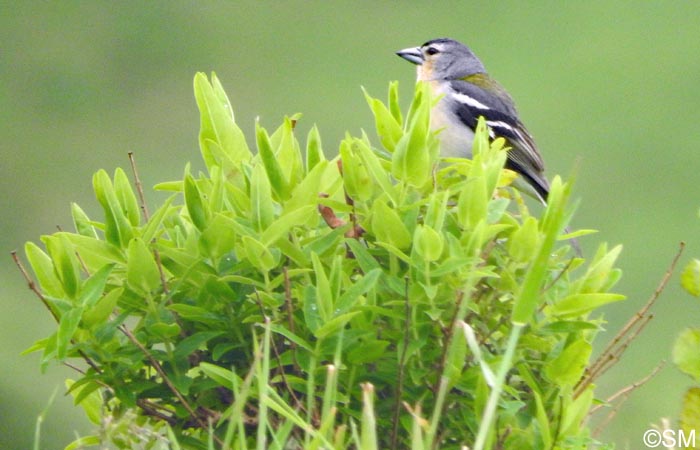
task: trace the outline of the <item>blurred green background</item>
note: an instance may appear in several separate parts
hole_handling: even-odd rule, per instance
[[[300,137],[315,123],[319,125],[327,154],[335,153],[345,131],[373,130],[373,121],[359,87],[384,98],[389,80],[400,80],[405,105],[412,92],[415,68],[392,54],[397,49],[418,45],[431,38],[449,36],[469,44],[517,101],[522,118],[537,140],[551,175],[576,173],[575,197],[581,202],[573,225],[601,230],[581,243],[589,256],[600,241],[625,244],[620,264],[625,274],[617,289],[630,299],[608,308],[609,333],[600,336],[597,349],[649,298],[682,240],[689,242],[683,261],[700,254],[698,176],[700,169],[700,3],[661,1],[497,2],[268,2],[3,2],[0,17],[0,139],[3,156],[0,165],[0,303],[0,449],[30,449],[36,418],[57,391],[42,427],[42,449],[57,449],[92,428],[64,394],[63,379],[72,375],[68,369],[52,366],[41,376],[37,355],[22,356],[18,353],[51,331],[53,323],[11,262],[9,252],[59,226],[70,228],[69,203],[75,201],[94,217],[102,217],[91,190],[91,175],[98,169],[128,168],[127,151],[134,151],[145,186],[181,177],[186,161],[202,169],[197,144],[198,114],[191,90],[195,71],[216,71],[233,102],[237,119],[250,139],[255,117],[269,128],[276,127],[284,115],[302,111]],[[682,327],[700,323],[700,305],[680,290],[676,273],[655,309],[656,317],[615,369],[599,382],[599,395],[607,395],[645,376],[661,359],[669,359],[673,339]],[[600,437],[623,448],[640,447],[644,430],[664,417],[677,418],[683,391],[692,383],[669,363],[656,378],[634,393]],[[148,193],[152,205],[162,197]]]

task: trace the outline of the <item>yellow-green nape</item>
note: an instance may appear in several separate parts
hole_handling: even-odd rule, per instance
[[[492,93],[496,93],[500,96],[510,99],[511,98],[507,91],[493,78],[488,74],[482,72],[466,76],[460,79],[467,82],[468,82],[481,88]]]
[[[496,81],[496,80],[486,73],[477,73],[475,74],[469,75],[461,78],[461,80],[466,81],[477,86],[485,88],[491,88],[495,85],[500,87]]]

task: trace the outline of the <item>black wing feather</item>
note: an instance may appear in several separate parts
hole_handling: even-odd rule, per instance
[[[492,137],[503,137],[511,148],[508,153],[508,159],[506,167],[521,174],[543,200],[546,200],[550,186],[544,176],[544,164],[533,139],[523,124],[517,118],[517,112],[513,103],[509,96],[505,95],[496,97],[477,85],[461,80],[452,80],[449,85],[455,93],[465,95],[475,101],[467,103],[454,97],[451,102],[462,122],[474,130],[480,115],[485,118],[492,132]]]

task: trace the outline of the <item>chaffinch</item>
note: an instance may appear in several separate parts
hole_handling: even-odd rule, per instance
[[[401,57],[417,65],[418,80],[430,83],[434,94],[443,96],[433,109],[431,116],[431,129],[440,131],[438,135],[442,157],[471,157],[473,135],[479,116],[483,116],[490,130],[491,138],[503,137],[511,148],[508,152],[506,167],[520,174],[527,183],[526,187],[545,204],[549,190],[549,184],[544,175],[544,163],[532,137],[520,120],[512,99],[502,86],[487,73],[483,64],[468,47],[452,39],[442,38],[429,41],[418,47],[406,48],[395,53]]]

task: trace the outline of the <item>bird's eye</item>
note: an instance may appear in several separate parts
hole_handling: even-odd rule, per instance
[[[439,53],[439,50],[437,48],[433,47],[429,47],[426,51],[427,54],[430,55],[435,55],[435,54]]]

